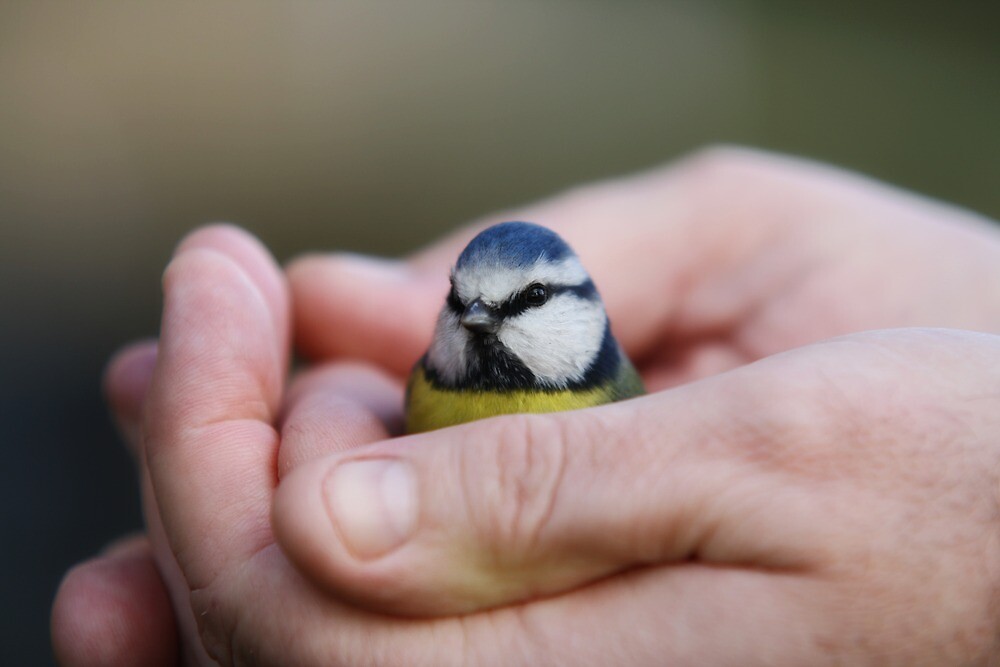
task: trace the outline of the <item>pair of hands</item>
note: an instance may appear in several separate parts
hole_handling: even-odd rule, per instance
[[[68,573],[53,608],[55,653],[64,665],[127,664],[584,664],[995,664],[1000,564],[1000,330],[1000,233],[980,218],[834,170],[750,151],[717,148],[648,174],[587,187],[494,219],[528,219],[552,227],[575,247],[603,294],[617,337],[643,372],[650,396],[573,413],[503,417],[406,438],[389,438],[399,428],[404,376],[426,345],[447,286],[447,269],[478,224],[402,263],[338,256],[305,257],[281,272],[259,242],[232,228],[211,226],[186,238],[167,270],[160,341],[130,347],[111,362],[106,380],[110,402],[139,461],[149,536],[121,543]],[[290,337],[317,364],[286,384]]]

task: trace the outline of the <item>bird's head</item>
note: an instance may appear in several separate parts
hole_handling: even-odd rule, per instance
[[[426,357],[427,368],[447,386],[501,389],[536,387],[559,389],[581,382],[596,360],[609,333],[605,310],[593,282],[571,248],[554,232],[538,225],[522,222],[507,222],[490,227],[475,237],[461,253],[451,275],[451,289],[439,317],[433,341]]]

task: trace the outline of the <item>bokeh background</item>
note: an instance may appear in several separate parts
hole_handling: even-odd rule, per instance
[[[340,248],[394,255],[408,251],[470,218],[578,183],[642,169],[714,141],[745,143],[824,159],[1000,218],[1000,47],[996,3],[865,2],[809,3],[746,0],[742,2],[536,1],[55,2],[4,0],[0,2],[0,435],[2,444],[0,582],[0,665],[49,665],[47,612],[61,574],[71,563],[96,552],[110,538],[141,526],[131,468],[102,405],[98,381],[106,357],[124,341],[154,334],[158,326],[159,276],[174,244],[186,231],[208,220],[234,220],[260,236],[282,260],[307,250]]]

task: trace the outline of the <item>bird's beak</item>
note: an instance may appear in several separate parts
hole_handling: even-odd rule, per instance
[[[461,317],[460,321],[463,327],[475,333],[486,334],[495,334],[499,328],[500,322],[499,316],[478,298],[467,305]]]

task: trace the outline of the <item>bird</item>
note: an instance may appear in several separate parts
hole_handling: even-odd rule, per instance
[[[631,398],[646,393],[640,376],[613,335],[605,308],[595,285],[575,252],[555,231],[531,222],[513,221],[492,225],[475,236],[459,255],[450,275],[451,287],[438,316],[431,343],[410,374],[405,397],[405,428],[408,433],[418,433],[503,414],[554,412],[589,407]]]

